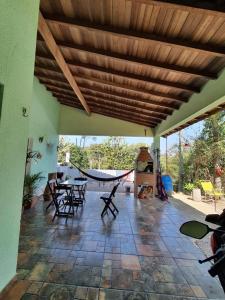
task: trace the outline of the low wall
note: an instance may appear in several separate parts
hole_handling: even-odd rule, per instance
[[[97,181],[93,179],[89,178],[88,179],[87,191],[107,192],[111,192],[112,188],[115,183],[114,181],[105,182],[103,181]],[[107,170],[89,169],[84,171],[94,176],[96,176],[106,178],[118,176],[123,174],[129,171],[130,170]],[[133,185],[134,177],[134,172],[133,172],[123,179],[120,184],[117,191],[121,193],[125,193],[127,191],[127,187],[131,188],[129,189],[132,194],[134,190],[134,183]],[[58,172],[63,172],[64,174],[63,180],[64,179],[66,179],[66,176],[71,177],[71,178],[83,176],[77,169],[73,168],[72,169],[66,166],[58,166],[57,169]]]

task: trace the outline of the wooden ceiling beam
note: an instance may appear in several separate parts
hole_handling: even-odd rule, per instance
[[[154,100],[150,99],[149,100],[143,99],[143,101],[139,97],[138,100],[136,96],[132,98],[132,96],[130,97],[129,95],[130,99],[128,100],[132,100],[144,102],[147,103],[158,106],[165,107],[172,109],[177,109],[180,107],[176,104],[172,103],[160,102],[160,103]],[[35,75],[41,77],[42,75],[44,76],[47,74],[45,74],[41,71],[45,71],[56,72],[56,75],[59,75],[59,72],[56,71],[51,68],[47,67],[36,67],[35,70]],[[186,98],[181,101],[182,98],[180,97],[178,101],[178,97],[168,98],[168,96],[166,100],[167,100],[180,103],[183,103],[189,101]],[[95,87],[94,87],[89,90],[95,90],[104,93],[104,91]],[[83,86],[83,84],[79,84],[81,91]],[[121,94],[119,94],[119,97],[126,97]],[[88,85],[86,85],[85,86],[88,90]],[[167,97],[167,93],[162,95],[166,95]],[[58,78],[57,77],[58,80],[62,78]],[[52,77],[53,78],[55,79],[52,80],[56,79],[56,78]],[[50,79],[49,76],[48,78]],[[158,97],[158,92],[157,95]],[[105,93],[107,93],[106,91]],[[110,93],[111,95],[111,92]]]
[[[108,108],[111,108],[112,106],[116,107],[114,108],[123,109],[128,112],[136,113],[140,114],[144,117],[150,117],[158,121],[159,120],[164,120],[169,115],[167,114],[158,113],[154,112],[151,112],[151,110],[147,110],[144,108],[138,108],[135,106],[131,106],[133,105],[119,103],[115,102],[112,100],[97,98],[98,97],[87,96],[86,98],[88,102],[90,101],[92,102],[108,105]],[[61,98],[62,97],[69,100],[70,100],[74,99],[70,96],[65,95],[60,93],[54,92],[52,92],[54,97],[59,98],[57,97]],[[107,104],[108,102],[109,104],[109,105]]]
[[[162,98],[166,100],[177,101],[183,103],[188,101],[188,99],[182,97],[169,94],[163,93],[142,88],[133,87],[129,85],[122,84],[113,82],[114,81],[109,81],[89,76],[85,76],[84,75],[80,76],[76,76],[76,80],[79,82],[79,86],[83,86],[81,85],[83,84],[78,81],[83,80],[94,82],[100,83],[100,84],[112,86],[121,89],[132,91],[139,94],[144,94],[149,96],[153,96]],[[56,81],[60,81],[60,82],[64,83],[68,82],[66,80],[60,77],[62,74],[58,72],[56,76],[54,75],[47,74],[49,75],[47,75],[42,72],[35,70],[35,75],[41,78],[44,78]]]
[[[87,86],[81,85],[81,89],[84,93],[92,96],[96,96],[95,93],[97,93],[97,97],[108,97],[108,99],[116,99],[117,101],[121,101],[121,104],[124,100],[128,101],[132,101],[135,105],[140,105],[141,103],[145,103],[145,105],[152,105],[157,107],[157,111],[161,112],[162,109],[166,109],[170,111],[175,110],[173,109],[177,109],[181,106],[178,105],[166,102],[156,101],[149,99],[144,99],[137,97],[139,98],[130,95],[128,96],[118,93],[102,90],[95,87],[94,88]]]
[[[84,93],[87,99],[97,99],[100,101],[108,102],[112,104],[120,104],[131,107],[143,110],[144,111],[146,111],[150,113],[154,113],[154,115],[161,115],[167,116],[172,114],[172,112],[168,113],[157,110],[158,109],[152,110],[152,108],[144,107],[140,105],[138,105],[134,103],[133,104],[128,102],[123,101],[113,98],[106,98],[90,95],[92,94],[88,94]],[[72,96],[65,93],[49,88],[48,89],[49,91],[53,93],[54,96],[62,96],[70,98]]]
[[[210,15],[218,17],[222,17],[225,18],[225,1],[223,0],[213,0],[215,1],[209,0],[204,0],[200,1],[192,0],[134,0],[137,2],[151,5],[163,7],[167,8],[180,10],[187,11],[191,13],[201,14],[206,15]]]
[[[53,81],[52,79],[47,79],[49,78],[39,76],[35,74],[36,78],[37,76],[39,80],[42,84],[47,85],[51,85],[57,88],[61,88],[66,89],[71,92],[70,85],[64,82],[58,81],[60,80],[56,81],[57,80]]]
[[[100,88],[86,86],[84,85],[80,85],[81,90],[85,93],[87,93],[93,96],[96,96],[92,93],[98,92],[98,97],[112,97],[117,99],[118,100],[122,100],[133,101],[138,104],[143,103],[147,105],[154,105],[159,107],[159,112],[161,108],[174,109],[178,109],[179,107],[180,106],[170,103],[153,101],[150,99],[144,99],[135,97],[130,95],[128,96],[124,96],[123,94],[99,89]],[[66,87],[59,87],[59,86],[42,81],[43,84],[48,88],[52,90],[57,92],[57,91],[65,93],[69,95],[74,95],[70,88]]]
[[[135,105],[131,105],[126,103],[118,102],[113,101],[115,100],[110,100],[106,98],[101,98],[90,96],[87,95],[87,99],[90,100],[98,102],[108,103],[111,104],[109,107],[114,106],[118,107],[122,107],[128,111],[134,109],[135,109],[135,111],[147,116],[149,116],[156,119],[167,119],[165,118],[169,115],[161,112],[151,111],[151,109],[147,109],[142,107],[138,107]]]
[[[83,111],[84,111],[83,106],[79,104],[73,103],[75,102],[67,101],[63,99],[58,98],[58,100],[60,103],[61,104],[71,107],[82,110]]]
[[[158,124],[155,123],[152,123],[147,120],[141,120],[137,118],[133,115],[126,114],[126,115],[119,113],[115,111],[110,111],[110,113],[107,109],[99,107],[93,106],[91,106],[93,112],[97,112],[104,115],[111,117],[115,117],[118,119],[120,119],[131,122],[135,123],[139,122],[138,123],[145,126],[150,126],[154,127]],[[80,109],[84,109],[80,105],[68,100],[63,98],[60,98],[58,99],[61,104],[69,106]]]
[[[144,122],[140,120],[133,119],[127,118],[123,116],[121,116],[117,114],[113,113],[110,115],[107,111],[100,109],[93,108],[93,112],[109,117],[118,119],[133,123],[144,126],[149,128],[149,127],[153,128],[157,125],[149,123],[148,122]]]
[[[114,112],[118,113],[119,114],[124,114],[132,118],[142,119],[144,120],[151,121],[151,123],[156,125],[157,124],[163,120],[159,118],[156,118],[142,114],[137,111],[133,109],[123,110],[123,107],[120,107],[114,106],[109,109],[109,107],[108,105],[103,103],[99,103],[98,101],[87,99],[89,100],[87,100],[90,106],[94,106],[106,109],[109,113]],[[61,97],[59,94],[58,99],[59,99],[72,103],[74,102],[74,99],[72,98],[65,97],[61,95]],[[77,104],[76,101],[75,104]]]
[[[134,80],[139,82],[150,83],[161,86],[166,87],[167,87],[191,93],[200,93],[200,89],[196,87],[190,86],[177,82],[168,81],[141,75],[133,74],[127,72],[123,72],[111,69],[109,69],[90,64],[88,64],[66,59],[66,62],[70,68],[80,68],[96,72],[103,74],[112,75],[118,77],[125,78],[130,80]],[[37,58],[50,60],[52,63],[56,60],[52,59],[50,55],[44,55],[36,54]],[[46,65],[38,63],[34,65],[38,68],[46,69]],[[52,70],[53,71],[57,70],[53,67],[49,66],[47,68]]]
[[[171,64],[162,63],[154,61],[151,61],[144,58],[139,58],[131,56],[113,52],[107,51],[109,50],[98,49],[90,47],[78,45],[74,43],[72,43],[61,41],[57,41],[57,43],[60,48],[71,49],[71,50],[85,52],[89,54],[92,54],[111,59],[128,63],[132,63],[142,65],[149,67],[152,67],[164,70],[181,74],[189,75],[193,76],[204,77],[208,79],[217,79],[217,74],[213,74],[208,72],[194,69],[187,67],[182,67]]]
[[[122,114],[126,115],[130,117],[146,120],[147,120],[150,122],[155,124],[156,125],[162,121],[161,119],[153,119],[149,116],[147,116],[138,112],[139,111],[131,110],[132,109],[126,110],[128,109],[123,110],[121,106],[121,108],[114,106],[113,107],[109,109],[109,106],[106,104],[99,103],[95,101],[89,100],[88,102],[91,106],[95,106],[106,109],[109,113],[113,112],[117,112],[118,114]]]
[[[92,77],[92,76],[83,75],[78,77],[77,76],[77,80],[85,80],[93,82],[96,82],[104,85],[108,85],[121,89],[129,90],[139,94],[139,93],[144,94],[149,96],[153,96],[162,98],[166,100],[178,101],[182,103],[186,102],[189,100],[186,98],[182,97],[165,93],[155,91],[146,89],[144,88],[139,88],[125,84],[118,83],[113,81],[104,80],[99,78]]]
[[[125,118],[131,122],[134,120],[140,122],[140,123],[142,122],[146,124],[148,124],[152,126],[157,126],[161,121],[157,122],[159,123],[152,122],[152,120],[136,116],[132,114],[126,113],[116,110],[110,111],[109,113],[109,110],[103,106],[97,105],[98,106],[90,104],[93,110],[100,110],[105,112],[108,113],[109,116],[116,115],[116,116]]]
[[[179,83],[180,82],[174,82],[153,78],[151,78],[147,76],[139,75],[126,72],[118,71],[113,69],[100,67],[95,65],[83,63],[72,60],[65,59],[67,63],[70,68],[76,68],[76,67],[89,70],[100,73],[128,79],[146,83],[149,83],[162,86],[180,90],[181,91],[185,91],[191,93],[199,93],[200,89],[198,88]],[[54,60],[50,55],[46,55],[37,53],[36,56],[37,58],[49,60],[49,61],[54,62]],[[38,63],[36,63],[36,67],[42,68],[46,68],[46,65]],[[47,68],[51,68],[54,72],[55,68],[53,67],[48,66]]]
[[[82,28],[86,29],[90,31],[95,31],[106,34],[112,35],[120,38],[124,38],[134,40],[157,43],[157,45],[162,45],[174,47],[178,48],[182,50],[188,50],[202,54],[210,55],[218,57],[225,57],[225,49],[217,46],[212,46],[191,41],[186,41],[179,39],[175,38],[171,38],[148,33],[135,31],[122,28],[119,28],[106,25],[96,24],[86,21],[81,20],[77,20],[70,18],[60,16],[54,17],[56,16],[46,16],[46,20],[50,23],[68,27],[71,28],[75,27],[76,28]]]
[[[81,89],[84,94],[92,96],[103,97],[108,97],[108,99],[116,100],[117,101],[122,103],[124,100],[128,102],[131,102],[138,107],[141,103],[145,103],[145,105],[153,105],[157,106],[157,111],[161,113],[161,109],[165,109],[172,111],[173,109],[177,109],[180,107],[179,106],[168,103],[156,102],[158,101],[151,102],[151,100],[146,99],[142,99],[134,97],[126,97],[123,95],[112,93],[107,91],[103,91],[99,89],[88,88],[86,87],[80,86]],[[51,84],[45,83],[44,83],[48,90],[52,91],[53,92],[58,92],[64,94],[68,96],[73,96],[73,92],[68,88],[57,87],[57,86]],[[98,94],[96,96],[95,92],[96,93]]]
[[[65,61],[60,49],[56,43],[54,38],[41,12],[39,12],[38,31],[39,31],[47,46],[49,50],[55,59],[57,63],[64,75],[66,79],[69,83],[75,94],[76,94],[87,113],[89,116],[91,112],[89,108],[71,72]]]

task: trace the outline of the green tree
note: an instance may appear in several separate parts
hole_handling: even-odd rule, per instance
[[[90,168],[93,169],[103,169],[103,164],[104,154],[102,148],[102,144],[93,144],[88,147],[87,149],[87,153],[89,161]]]
[[[83,149],[82,148],[75,145],[71,145],[70,148],[70,161],[74,164],[81,168],[85,169],[89,168],[89,162],[88,158],[87,151]]]
[[[215,175],[214,173],[216,164],[218,164],[225,168],[225,112],[223,111],[215,114],[206,119],[203,123],[202,131],[194,138],[188,151],[183,151],[184,167],[184,182],[186,183],[195,182],[202,179],[214,180]],[[178,145],[174,145],[168,152],[168,166],[167,170],[169,174],[173,179],[175,183],[179,180],[179,166]],[[165,170],[165,157],[163,154],[161,157],[161,165],[164,172]],[[222,179],[225,181],[225,178]]]
[[[61,136],[59,140],[58,151],[58,162],[62,164],[65,164],[66,160],[66,153],[71,151],[70,150],[71,146],[73,145],[68,142],[65,142],[64,138],[62,137]]]
[[[221,111],[213,115],[207,119],[205,121],[203,129],[200,138],[204,141],[208,151],[207,155],[208,159],[208,168],[210,173],[214,178],[215,176],[214,172],[216,164],[218,164],[224,167],[225,165],[225,111]]]
[[[134,166],[135,160],[139,151],[139,148],[145,144],[127,145],[122,137],[111,137],[107,139],[101,144],[96,144],[92,145],[87,149],[89,161],[91,168],[96,169],[132,169]]]

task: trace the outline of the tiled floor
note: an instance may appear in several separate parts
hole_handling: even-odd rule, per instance
[[[203,215],[179,201],[173,200],[169,203],[164,203],[157,199],[137,201],[132,195],[117,194],[116,202],[121,212],[115,220],[106,215],[103,221],[100,217],[102,206],[98,192],[88,192],[84,208],[79,210],[76,216],[66,224],[64,219],[56,219],[52,224],[51,219],[51,213],[46,214],[42,202],[32,210],[24,212],[22,220],[18,264],[18,279],[9,292],[3,299],[10,300],[22,299],[27,300],[46,299],[57,300],[83,299],[96,300],[120,300],[124,299],[131,300],[139,299],[152,300],[211,299],[225,299],[224,295],[218,281],[210,277],[207,272],[209,265],[199,265],[196,259],[204,257],[203,253],[192,240],[183,236],[179,232],[179,225],[189,219],[203,220]]]

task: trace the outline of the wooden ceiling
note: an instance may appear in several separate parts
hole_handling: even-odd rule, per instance
[[[84,110],[89,114],[93,112],[136,123],[146,126],[155,127],[180,107],[182,103],[187,102],[193,93],[199,93],[208,80],[214,80],[225,66],[225,0],[209,1],[185,1],[171,0],[167,1],[131,0],[41,0],[36,53],[35,74],[46,87],[62,104]]]

